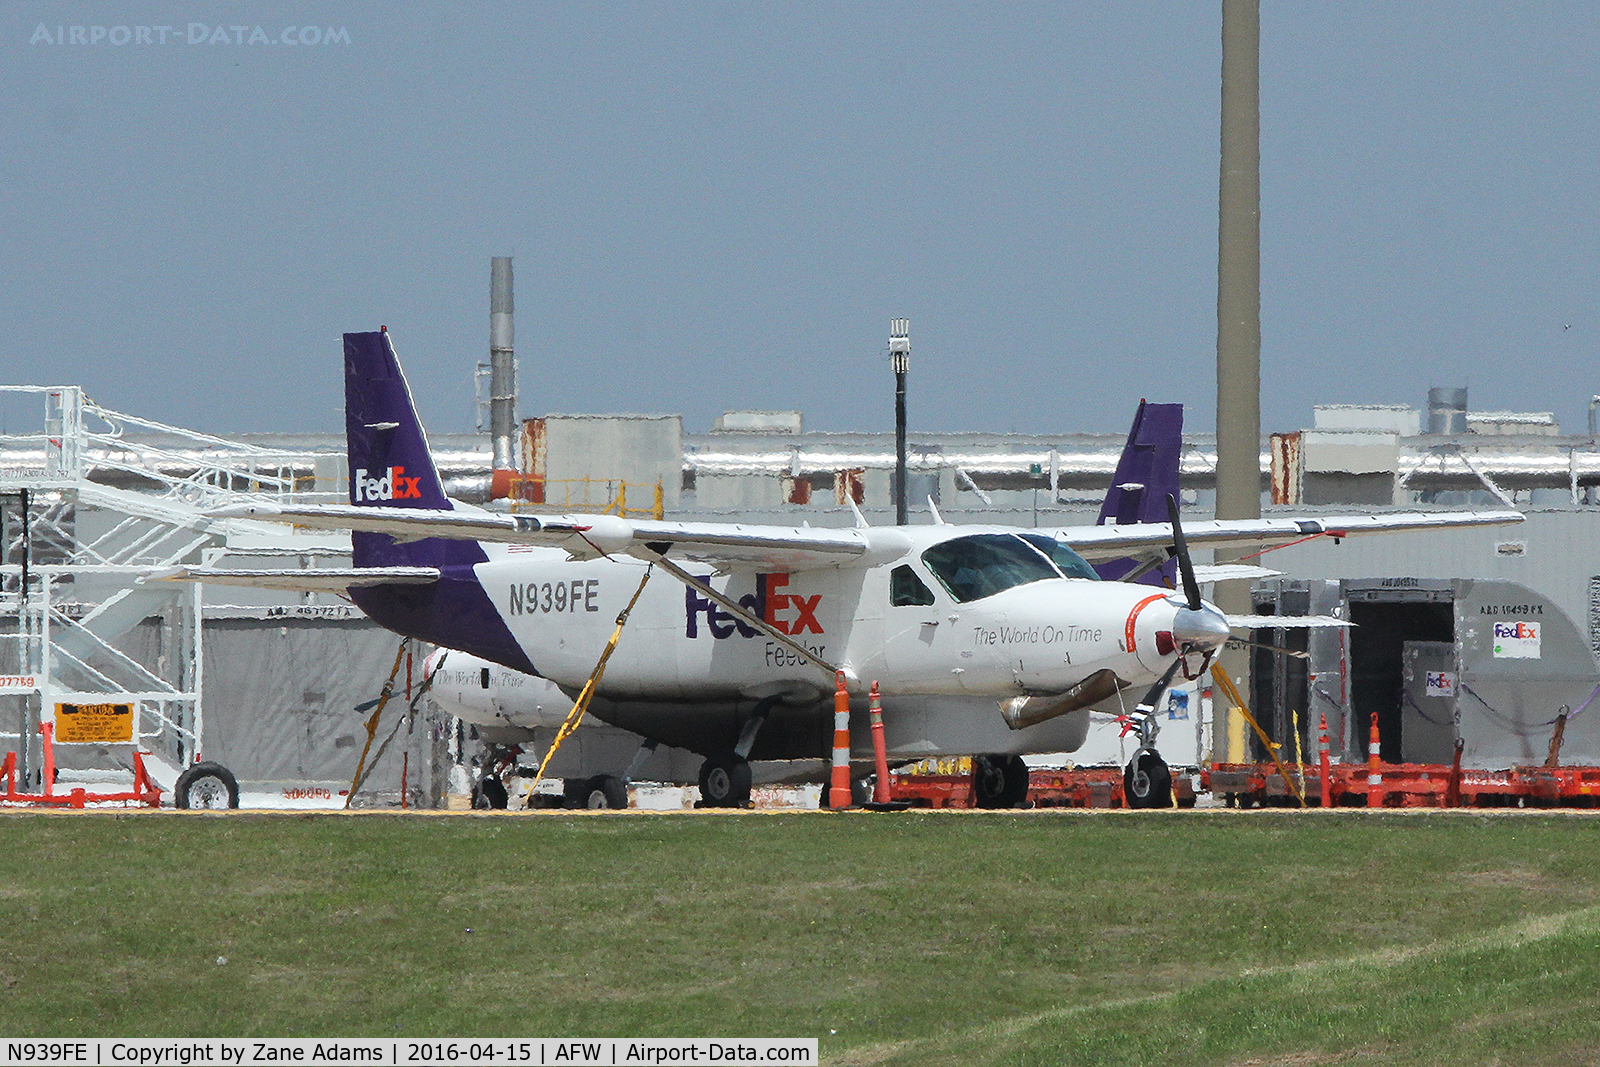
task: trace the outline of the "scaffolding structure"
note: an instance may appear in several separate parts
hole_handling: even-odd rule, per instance
[[[270,524],[212,518],[208,512],[247,496],[282,501],[304,499],[316,489],[316,470],[339,457],[330,453],[271,450],[129,416],[94,404],[78,387],[0,386],[0,402],[34,393],[43,398],[44,424],[37,432],[0,434],[0,717],[0,749],[15,752],[14,771],[24,783],[37,784],[43,769],[43,726],[54,726],[57,753],[75,744],[90,757],[109,758],[131,773],[140,749],[152,778],[169,791],[181,770],[202,760],[202,591],[197,584],[148,581],[157,571],[185,564],[212,566],[231,553],[303,556],[305,538]],[[65,720],[81,727],[62,731]]]

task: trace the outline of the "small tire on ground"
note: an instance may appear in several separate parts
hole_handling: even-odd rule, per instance
[[[1025,802],[1029,786],[1029,770],[1022,757],[1015,755],[982,755],[973,757],[972,766],[973,787],[976,806],[985,809],[1002,809],[1019,807]]]
[[[1129,808],[1169,808],[1173,804],[1171,775],[1167,764],[1155,752],[1142,752],[1127,765],[1124,776],[1125,794]]]
[[[183,809],[236,809],[239,805],[239,789],[235,778],[231,772],[221,765],[213,762],[201,762],[191,766],[180,775],[174,787],[174,806]]]
[[[701,803],[704,807],[741,808],[749,804],[752,781],[751,770],[748,762],[733,755],[729,755],[708,757],[702,764],[699,776]]]
[[[579,807],[591,810],[609,809],[614,810],[626,809],[628,805],[628,794],[626,785],[620,778],[610,775],[597,775],[587,780]]]

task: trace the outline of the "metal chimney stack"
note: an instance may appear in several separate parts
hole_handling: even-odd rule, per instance
[[[508,257],[492,257],[490,305],[490,426],[494,471],[516,471],[515,447],[516,427],[516,379],[514,349],[512,258]]]
[[[1467,432],[1468,393],[1466,388],[1448,388],[1436,387],[1429,390],[1428,403],[1429,407],[1428,424],[1428,433],[1435,435],[1461,435]]]

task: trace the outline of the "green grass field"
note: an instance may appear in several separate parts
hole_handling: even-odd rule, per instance
[[[826,1064],[1600,1064],[1600,820],[1587,816],[1337,812],[933,813],[323,815],[167,814],[0,814],[0,1036],[818,1036]]]

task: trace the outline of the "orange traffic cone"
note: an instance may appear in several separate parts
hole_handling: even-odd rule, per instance
[[[833,750],[831,780],[828,803],[829,808],[840,809],[849,807],[852,801],[850,782],[849,757],[850,748],[849,727],[849,699],[844,671],[836,671],[836,677],[834,745]]]

